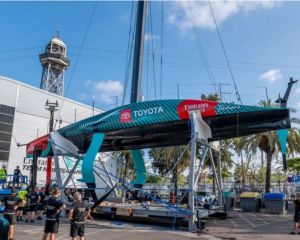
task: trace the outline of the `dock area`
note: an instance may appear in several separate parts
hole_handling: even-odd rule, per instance
[[[263,209],[260,213],[243,212],[239,210],[229,213],[229,218],[222,220],[215,218],[211,218],[207,219],[207,233],[199,235],[188,232],[186,228],[175,228],[175,231],[170,225],[155,223],[157,224],[146,224],[139,221],[132,222],[110,219],[95,219],[95,221],[88,220],[86,224],[86,240],[107,239],[113,240],[122,239],[140,240],[161,239],[179,240],[184,239],[206,239],[210,240],[225,239],[248,240],[265,239],[269,240],[294,239],[299,238],[299,236],[292,236],[287,234],[292,231],[293,223],[293,212],[291,211],[284,215],[266,214]],[[23,239],[40,240],[43,233],[44,225],[44,221],[39,221],[33,224],[24,223],[15,225],[15,239]],[[64,218],[61,221],[59,232],[56,237],[57,240],[69,239],[69,234],[70,226],[68,220]]]
[[[116,218],[120,217],[124,219],[127,215],[127,219],[130,220],[130,218],[143,218],[146,222],[145,217],[151,221],[151,218],[170,218],[172,222],[175,217],[179,219],[185,219],[186,215],[180,212],[172,211],[168,209],[162,204],[153,204],[146,207],[148,208],[142,208],[141,204],[135,203],[124,203],[114,204],[104,202],[99,205],[96,210],[99,215],[103,215],[103,214],[112,216],[112,218]],[[195,207],[195,212],[198,212],[200,218],[211,216],[209,215],[219,212],[220,208],[212,206],[212,209],[204,209],[204,207]]]

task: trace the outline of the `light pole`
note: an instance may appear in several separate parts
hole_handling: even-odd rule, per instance
[[[222,98],[222,91],[221,87],[222,85],[225,86],[230,86],[230,84],[220,83],[219,84],[220,98],[221,103],[223,99]]]

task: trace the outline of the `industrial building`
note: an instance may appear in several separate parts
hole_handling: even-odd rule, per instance
[[[12,175],[14,170],[18,165],[23,175],[29,176],[32,160],[26,158],[26,144],[50,132],[49,126],[50,112],[45,109],[46,102],[51,103],[57,103],[58,107],[58,111],[54,112],[54,130],[55,130],[86,118],[102,113],[102,111],[73,100],[63,97],[65,71],[70,63],[66,56],[67,47],[59,37],[59,31],[56,35],[46,46],[44,53],[40,54],[40,59],[42,67],[42,73],[40,89],[21,82],[6,77],[0,76],[0,165],[7,164],[7,173]],[[37,184],[45,187],[47,163],[46,158],[39,158],[38,165]],[[64,158],[59,165],[62,179],[69,175],[69,170],[73,167],[74,163],[71,158]],[[113,159],[104,154],[102,154],[97,157],[106,162],[106,166],[109,171],[116,172],[116,164]],[[81,177],[81,164],[79,164],[73,177],[75,183],[78,187],[82,184],[75,180]],[[52,179],[56,178],[54,162],[52,160]],[[105,188],[108,186],[101,180],[96,186]]]

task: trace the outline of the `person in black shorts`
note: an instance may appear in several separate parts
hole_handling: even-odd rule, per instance
[[[43,214],[46,208],[47,201],[46,198],[45,188],[41,188],[40,197],[40,202],[38,204],[38,215],[37,220],[42,220],[42,217],[41,217]]]
[[[27,217],[26,222],[34,223],[35,222],[34,220],[35,214],[37,210],[37,207],[41,199],[41,198],[38,192],[38,188],[35,188],[34,191],[31,192],[29,197],[30,201],[30,209]]]
[[[11,195],[9,196],[4,197],[2,201],[4,202],[5,206],[4,214],[4,218],[7,219],[10,225],[9,226],[9,240],[13,240],[14,226],[16,211],[18,208],[18,206],[23,204],[25,202],[22,200],[17,198],[19,197],[16,196],[17,190],[18,189],[13,188],[11,191]]]
[[[15,188],[15,184],[17,184],[17,188],[19,188],[20,174],[22,177],[22,174],[19,168],[19,167],[18,165],[14,171],[14,176],[13,180],[14,178],[13,183],[14,181],[13,185]]]
[[[44,233],[42,239],[42,240],[46,240],[48,236],[49,232],[50,234],[50,240],[54,240],[55,238],[55,234],[58,233],[59,225],[59,218],[60,212],[66,208],[65,204],[57,198],[60,196],[60,190],[56,188],[52,190],[52,197],[50,197],[47,201],[46,219],[45,224]]]
[[[27,200],[29,195],[29,193],[24,185],[23,187],[22,185],[22,190],[18,192],[18,195],[19,199],[24,200],[24,204],[23,204],[18,207],[17,216],[17,222],[23,222],[23,218],[22,220],[24,210],[25,210],[27,204]]]
[[[85,225],[85,221],[86,219],[89,215],[91,210],[88,207],[86,203],[82,201],[82,197],[81,193],[77,192],[76,192],[74,198],[75,196],[75,201],[71,208],[69,212],[69,220],[71,225],[70,230],[70,235],[72,239],[72,240],[76,240],[78,235],[80,238],[80,240],[84,240]]]
[[[300,195],[298,192],[295,197],[296,198],[293,204],[294,209],[295,207],[294,222],[294,231],[289,234],[293,235],[297,235],[298,221],[299,223],[300,217],[300,202],[299,197],[300,199]]]

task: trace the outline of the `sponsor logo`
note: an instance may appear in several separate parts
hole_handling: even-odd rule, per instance
[[[135,117],[140,117],[150,115],[162,113],[164,112],[162,107],[154,107],[152,108],[144,109],[136,111],[133,111]]]
[[[217,112],[218,111],[225,111],[232,110],[236,110],[240,108],[240,106],[236,105],[222,105],[218,106]]]
[[[209,101],[203,100],[184,100],[178,104],[177,109],[178,117],[179,115],[180,119],[188,119],[189,117],[189,111],[195,111],[200,112],[202,117],[213,116],[215,116],[216,115],[215,108],[218,103],[218,102]]]
[[[120,113],[120,122],[122,123],[131,122],[131,109],[124,109],[126,110],[121,110]]]
[[[209,104],[207,103],[203,103],[199,104],[185,105],[184,107],[186,111],[193,110],[200,110],[201,113],[205,112],[205,108],[208,108],[209,106]]]
[[[68,157],[64,157],[66,161],[67,165],[70,170],[74,167],[76,160]],[[80,160],[80,161],[77,166],[76,169],[77,171],[77,169],[81,169],[82,167],[83,160]]]

